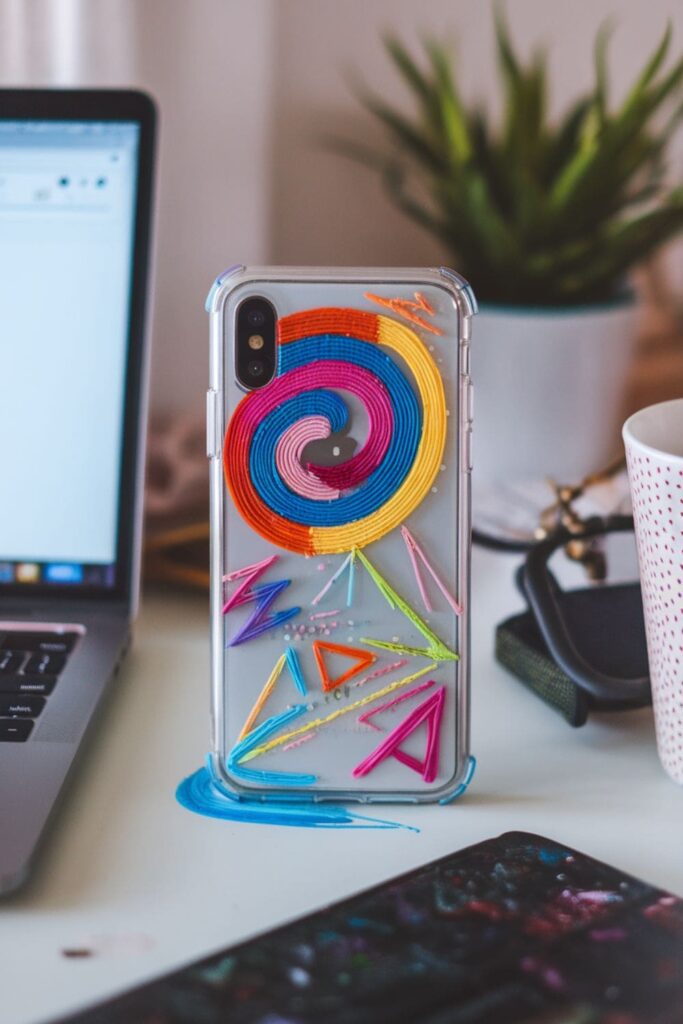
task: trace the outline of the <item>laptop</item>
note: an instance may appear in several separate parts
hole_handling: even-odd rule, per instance
[[[40,839],[94,714],[128,647],[138,599],[145,424],[146,324],[155,116],[152,101],[142,93],[123,91],[0,90],[0,435],[2,439],[4,484],[0,506],[0,893],[14,890],[26,879]]]

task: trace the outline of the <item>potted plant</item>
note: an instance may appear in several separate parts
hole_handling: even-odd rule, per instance
[[[504,100],[502,119],[495,123],[481,106],[468,104],[460,97],[450,52],[438,41],[425,41],[422,59],[415,59],[395,37],[385,39],[386,51],[414,95],[416,112],[407,114],[366,89],[358,92],[364,107],[384,126],[392,146],[376,150],[346,144],[346,153],[379,169],[391,200],[444,244],[455,267],[470,280],[481,304],[472,350],[476,410],[475,439],[475,494],[502,483],[553,476],[569,482],[601,467],[618,451],[621,404],[636,333],[636,304],[628,283],[628,272],[683,228],[683,187],[667,188],[664,177],[667,145],[682,116],[683,60],[665,70],[671,35],[669,28],[620,105],[609,102],[606,56],[609,29],[600,30],[595,45],[595,85],[553,124],[547,116],[547,54],[541,50],[525,63],[516,54],[500,12],[496,20],[497,55]]]

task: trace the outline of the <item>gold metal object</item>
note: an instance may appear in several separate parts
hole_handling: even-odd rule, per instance
[[[591,487],[606,482],[611,479],[625,467],[625,460],[622,456],[600,471],[590,474],[577,484],[573,485],[561,484],[552,479],[548,479],[548,483],[555,495],[555,501],[541,511],[539,525],[535,531],[536,540],[542,541],[562,527],[577,537],[569,542],[565,547],[565,553],[569,559],[578,562],[583,565],[591,581],[601,581],[605,579],[607,568],[604,552],[600,546],[600,538],[581,539],[587,523],[587,518],[582,516],[573,506]]]

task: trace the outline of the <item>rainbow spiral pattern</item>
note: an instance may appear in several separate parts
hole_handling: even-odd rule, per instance
[[[233,413],[226,432],[223,457],[226,482],[235,505],[246,522],[265,539],[279,547],[305,555],[337,553],[368,545],[403,523],[427,495],[441,466],[446,439],[447,415],[442,378],[425,345],[413,330],[390,317],[352,309],[321,308],[288,315],[278,322],[278,371],[270,385],[243,398]],[[349,413],[339,391],[347,391],[363,403],[367,417],[367,438],[361,449],[346,461],[333,467],[301,462],[306,445],[345,428]],[[391,354],[397,355],[413,377],[413,387]]]

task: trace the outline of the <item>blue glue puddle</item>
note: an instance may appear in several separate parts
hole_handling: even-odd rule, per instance
[[[315,828],[390,829],[403,829],[418,833],[419,829],[401,823],[368,817],[352,813],[342,806],[331,804],[273,804],[233,799],[228,796],[217,786],[210,768],[205,766],[182,781],[176,791],[176,798],[183,807],[195,813],[224,820],[257,824]]]

